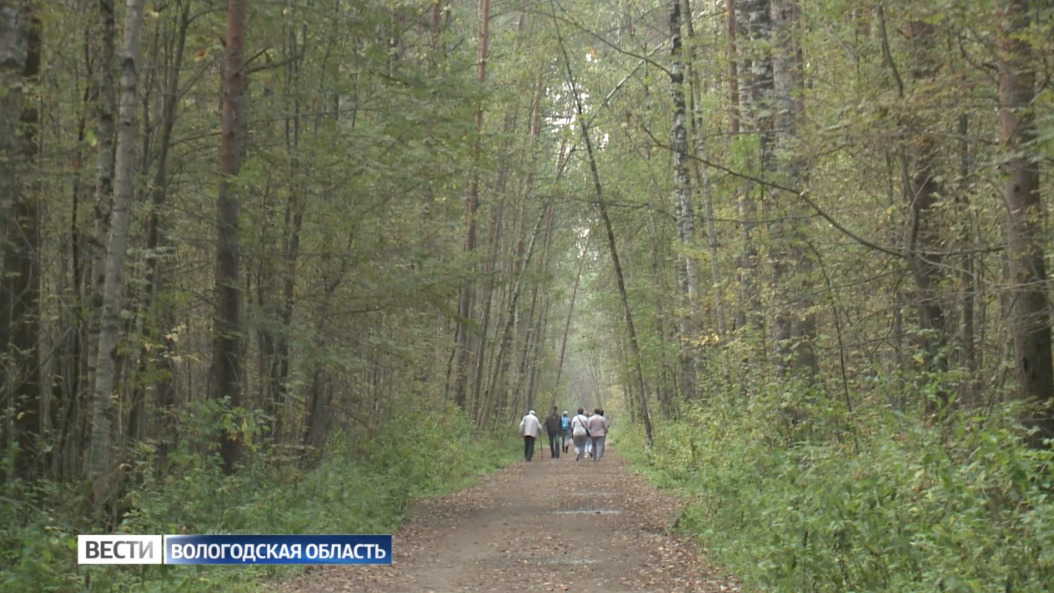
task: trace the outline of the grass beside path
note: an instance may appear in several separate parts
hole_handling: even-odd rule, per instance
[[[919,591],[1044,593],[1054,588],[1054,451],[1029,449],[1021,441],[1013,410],[996,410],[983,417],[957,416],[941,427],[885,410],[864,411],[849,419],[818,404],[799,424],[786,423],[779,415],[762,413],[766,404],[760,397],[747,406],[720,405],[687,413],[681,423],[666,423],[656,434],[654,448],[645,452],[641,437],[627,434],[620,448],[653,483],[671,490],[690,502],[677,522],[682,531],[697,538],[714,562],[737,575],[748,590],[769,591],[912,593]],[[846,434],[847,425],[857,434]]]
[[[479,476],[518,460],[521,452],[514,438],[499,442],[477,437],[453,414],[404,424],[419,427],[416,432],[396,431],[395,426],[380,431],[366,442],[338,438],[318,467],[306,471],[296,454],[283,459],[276,451],[256,451],[245,468],[232,476],[224,476],[215,457],[184,448],[170,455],[173,466],[163,477],[153,474],[148,454],[143,460],[144,480],[125,498],[131,508],[116,531],[129,534],[222,533],[255,534],[390,533],[401,524],[414,500],[465,487]],[[78,515],[77,493],[58,484],[38,483],[30,493],[28,486],[7,484],[0,494],[0,589],[5,593],[146,591],[199,593],[257,591],[262,580],[287,577],[300,567],[256,566],[78,566],[76,560],[76,534],[106,532]],[[21,498],[38,500],[34,505],[13,503]],[[27,491],[10,492],[17,486]]]

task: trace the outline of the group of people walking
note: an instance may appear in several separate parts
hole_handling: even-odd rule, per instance
[[[564,411],[562,416],[558,415],[557,407],[553,406],[544,423],[544,428],[548,438],[551,458],[559,458],[561,451],[566,453],[573,444],[577,461],[589,457],[598,462],[603,456],[606,436],[609,429],[609,423],[602,408],[595,408],[592,413],[585,412],[583,408],[578,408],[576,415],[572,418],[568,418],[568,412]],[[529,462],[533,458],[535,443],[543,428],[543,424],[536,415],[534,410],[530,410],[521,420],[519,430],[524,442],[524,459]]]

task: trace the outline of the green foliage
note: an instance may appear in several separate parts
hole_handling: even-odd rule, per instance
[[[57,509],[78,508],[77,491],[48,482],[32,485],[16,480],[4,484],[0,494],[0,591],[62,591],[75,590],[79,576],[70,568],[76,564],[76,547],[77,519]],[[34,501],[45,500],[53,503],[54,509]]]
[[[218,455],[210,446],[219,430],[239,429],[232,419],[248,417],[213,403],[204,403],[184,418],[185,436],[180,447],[169,454],[164,473],[157,470],[156,448],[144,445],[138,448],[135,469],[141,480],[123,499],[124,517],[115,532],[143,534],[208,533],[389,533],[400,524],[414,498],[437,494],[516,459],[517,447],[479,436],[454,408],[411,411],[369,435],[337,435],[317,468],[306,470],[299,458],[257,448],[241,472],[224,476]],[[54,591],[251,591],[259,579],[285,574],[291,569],[270,567],[77,566],[76,561],[76,534],[106,532],[105,526],[82,518],[78,487],[43,481],[32,488],[20,482],[6,483],[0,502],[0,588],[4,593]]]
[[[820,409],[837,409],[830,400],[808,407],[808,396],[800,389],[789,406],[787,394],[763,394],[746,402],[715,402],[711,408],[694,410],[683,422],[666,425],[647,457],[648,470],[656,481],[684,492],[691,500],[678,525],[704,542],[716,561],[752,587],[772,591],[1049,591],[1054,585],[1054,507],[1049,495],[1054,481],[1054,452],[1024,447],[1014,420],[1020,410],[996,409],[986,418],[962,413],[945,424],[931,427],[910,417],[878,408],[854,417]]]

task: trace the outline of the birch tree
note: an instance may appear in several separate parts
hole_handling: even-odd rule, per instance
[[[92,411],[91,461],[89,467],[94,503],[97,510],[109,500],[116,486],[112,470],[115,441],[114,431],[118,424],[115,400],[116,351],[121,321],[121,310],[131,205],[134,191],[137,98],[140,39],[143,11],[143,0],[128,0],[121,57],[120,96],[115,163],[113,209],[107,253],[103,297]]]
[[[698,331],[696,326],[698,319],[698,269],[695,252],[695,220],[688,162],[689,158],[687,108],[684,87],[685,73],[682,43],[681,0],[669,0],[669,26],[671,41],[671,63],[670,75],[673,112],[671,129],[672,141],[672,160],[676,221],[681,252],[677,267],[678,286],[681,298],[681,306],[679,331],[681,343],[680,354],[682,392],[688,400],[695,396],[697,365],[692,345]]]
[[[776,296],[774,328],[777,372],[782,375],[795,374],[812,378],[818,373],[818,363],[813,344],[816,337],[816,317],[810,292],[811,259],[805,248],[807,218],[797,202],[787,203],[786,191],[772,199],[783,203],[774,225],[772,250],[773,283]],[[799,150],[798,128],[802,110],[801,97],[803,82],[799,61],[800,47],[797,40],[798,16],[798,0],[771,0],[771,29],[773,92],[771,107],[774,111],[773,147],[775,164],[781,182],[792,187],[804,187],[805,173]]]

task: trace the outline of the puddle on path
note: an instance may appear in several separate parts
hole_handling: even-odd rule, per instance
[[[544,558],[537,561],[542,564],[576,565],[586,565],[599,563],[598,560],[586,558],[574,558],[559,557],[555,558]]]
[[[620,514],[624,511],[611,509],[584,509],[582,510],[561,510],[551,511],[552,514]]]

